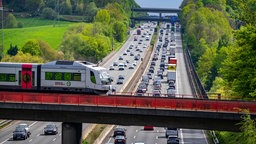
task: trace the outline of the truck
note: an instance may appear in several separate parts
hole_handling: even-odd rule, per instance
[[[167,83],[169,83],[171,81],[176,82],[176,71],[174,70],[168,70],[167,73]]]
[[[177,58],[174,58],[168,57],[168,64],[173,64],[177,65]]]
[[[138,27],[137,31],[137,35],[141,35],[141,31]]]

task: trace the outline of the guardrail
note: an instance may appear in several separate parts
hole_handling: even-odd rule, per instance
[[[249,110],[251,114],[256,114],[256,103],[248,101],[228,101],[226,100],[222,101],[218,100],[200,99],[178,98],[153,97],[143,97],[145,96],[139,97],[135,96],[113,95],[110,96],[106,95],[96,95],[74,94],[70,94],[48,93],[23,92],[0,92],[0,102],[5,103],[27,103],[44,104],[67,105],[87,106],[116,107],[136,108],[157,109],[172,110],[195,111],[218,112],[243,113],[243,109]]]
[[[194,85],[193,85],[195,89],[195,93],[200,96],[199,98],[209,99],[208,98],[208,96],[198,76],[195,69],[194,65],[192,61],[190,52],[189,51],[187,47],[185,51],[185,53],[186,59],[188,63],[188,69],[192,77],[191,80],[192,80]]]

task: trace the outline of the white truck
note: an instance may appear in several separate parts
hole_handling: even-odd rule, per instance
[[[176,71],[172,70],[168,70],[167,73],[167,82],[168,84],[171,80],[172,81],[176,82]]]

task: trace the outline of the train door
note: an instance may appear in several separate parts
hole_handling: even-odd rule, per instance
[[[32,87],[32,80],[33,82],[32,77],[33,79],[32,72],[32,65],[30,64],[22,64],[21,79],[21,85],[22,89],[31,89]]]

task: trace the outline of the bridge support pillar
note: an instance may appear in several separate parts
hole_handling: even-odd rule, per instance
[[[62,125],[62,144],[81,144],[82,142],[82,123],[73,123],[63,122]]]

